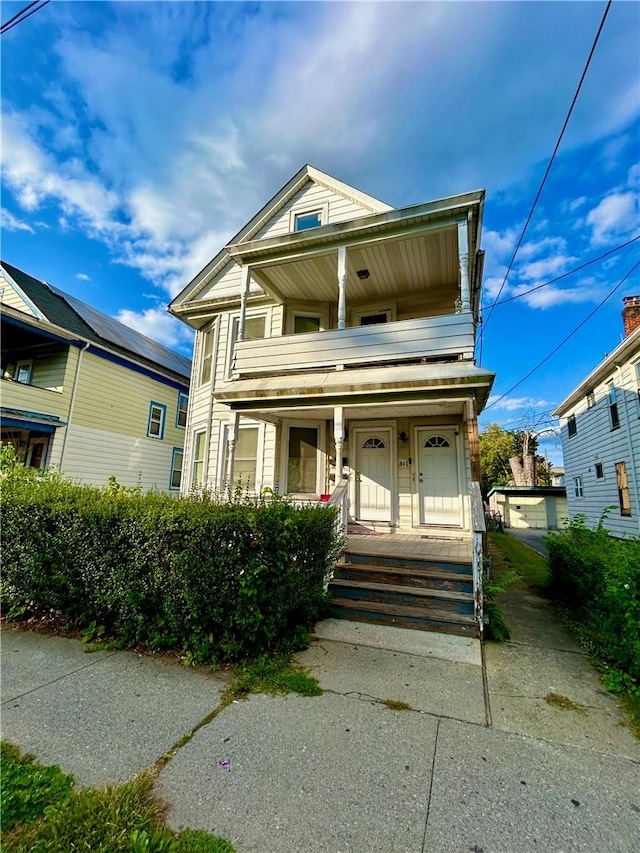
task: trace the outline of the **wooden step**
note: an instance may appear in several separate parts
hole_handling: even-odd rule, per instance
[[[473,578],[471,574],[467,575],[435,568],[425,569],[362,563],[339,563],[336,568],[335,578],[348,579],[366,582],[375,582],[403,586],[448,590],[461,592],[472,591]]]
[[[473,616],[434,610],[425,611],[421,608],[415,608],[404,606],[399,607],[385,603],[370,601],[335,598],[331,603],[338,617],[353,621],[368,622],[418,630],[446,633],[472,637],[478,637],[477,625]]]
[[[473,592],[460,592],[438,589],[429,589],[384,583],[376,583],[355,581],[346,579],[334,578],[330,583],[330,589],[342,590],[343,594],[348,590],[354,593],[354,597],[361,596],[374,599],[377,592],[379,600],[391,600],[400,596],[411,605],[414,601],[416,606],[420,606],[420,602],[440,601],[444,607],[445,603],[459,604],[473,604]],[[366,595],[371,592],[375,595]]]
[[[358,565],[364,563],[368,565],[382,565],[389,568],[402,568],[430,570],[441,570],[464,575],[472,575],[471,563],[463,560],[445,559],[446,558],[431,559],[427,557],[415,557],[391,552],[387,553],[369,553],[362,551],[347,549],[340,564],[347,564]]]

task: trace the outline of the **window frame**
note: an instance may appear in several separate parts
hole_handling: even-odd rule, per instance
[[[592,390],[588,391],[586,395],[587,409],[593,408],[596,404],[595,392],[592,388]]]
[[[595,476],[597,480],[605,480],[604,465],[602,462],[599,461],[594,463],[594,468]]]
[[[617,487],[620,512],[621,517],[632,517],[631,501],[631,497],[628,474],[626,468],[626,461],[615,462],[616,476],[616,483]],[[625,484],[621,486],[621,474],[624,474],[624,478]],[[624,499],[626,493],[626,503]]]
[[[13,374],[13,380],[19,383],[28,385],[32,384],[33,372],[33,359],[23,359],[16,362]],[[27,371],[27,379],[19,379],[20,371],[25,368]]]
[[[292,208],[289,215],[289,232],[296,234],[303,234],[308,231],[310,231],[328,224],[329,220],[329,207],[328,202],[318,204],[313,204],[302,205]],[[299,230],[296,226],[298,218],[318,213],[319,214],[320,224]]]
[[[201,331],[201,344],[198,362],[198,388],[210,384],[214,376],[215,333],[217,325],[215,319],[208,327],[204,327]],[[208,366],[208,371],[205,378],[205,373]],[[210,347],[206,346],[210,340]]]
[[[618,390],[612,379],[611,381],[607,383],[608,391],[608,399],[610,423],[611,432],[620,428],[620,413],[618,407]]]
[[[148,437],[154,440],[163,440],[166,422],[167,405],[155,401],[151,401],[149,405],[149,410],[147,428],[147,437]],[[152,433],[151,429],[153,412],[154,408],[160,410],[159,433],[157,434]]]
[[[169,489],[172,491],[179,491],[181,487],[184,459],[184,447],[174,447],[172,450],[171,464],[169,482]],[[174,476],[177,471],[180,475],[179,481],[177,485],[174,484]],[[181,458],[179,470],[176,466],[176,458],[179,454]]]
[[[573,477],[574,491],[574,497],[577,499],[584,499],[584,487],[582,475],[578,475]]]
[[[575,414],[570,414],[567,419],[567,432],[569,439],[577,435],[577,420]]]
[[[226,364],[225,377],[230,379],[233,374],[235,348],[237,341],[237,336],[239,327],[240,313],[234,313],[229,315],[229,321]],[[264,309],[256,311],[247,312],[245,316],[245,332],[246,330],[246,322],[249,320],[264,318],[264,335],[260,338],[245,338],[245,340],[259,340],[268,338],[267,332],[269,328],[270,313],[268,309]]]
[[[188,416],[188,410],[189,394],[182,392],[178,392],[175,427],[179,429],[186,429]],[[184,424],[180,424],[180,415],[183,410],[184,412]],[[185,404],[184,408],[181,407],[181,401],[184,400]]]
[[[204,487],[206,475],[207,445],[207,429],[194,430],[192,443],[193,451],[193,457],[191,463],[191,481],[190,486],[192,491],[200,490]],[[198,449],[198,441],[201,436],[203,437],[202,458],[196,456]],[[201,466],[201,471],[200,482],[196,482],[196,474],[197,466]]]

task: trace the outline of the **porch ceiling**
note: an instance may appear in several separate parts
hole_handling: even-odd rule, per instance
[[[402,418],[436,418],[449,421],[465,419],[467,411],[465,398],[454,400],[425,400],[406,403],[399,403],[395,401],[372,403],[368,405],[345,403],[344,408],[344,419],[347,424],[354,421],[388,420]],[[323,404],[297,407],[269,408],[253,407],[242,410],[242,414],[260,420],[276,424],[284,420],[305,422],[311,420],[334,420],[334,406]]]
[[[377,241],[347,246],[347,270],[346,293],[350,305],[397,296],[410,295],[426,291],[436,293],[449,286],[456,293],[459,284],[458,232],[455,224],[439,229],[395,236]],[[282,302],[295,299],[330,302],[337,300],[337,246],[322,246],[310,254],[280,257],[276,260],[268,258],[251,264],[252,277],[274,298]],[[367,278],[360,278],[357,273],[366,269],[369,274]]]

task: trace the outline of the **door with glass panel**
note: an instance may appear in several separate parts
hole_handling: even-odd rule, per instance
[[[287,493],[306,495],[318,494],[318,488],[319,431],[318,427],[306,426],[289,426],[289,433],[287,467]]]

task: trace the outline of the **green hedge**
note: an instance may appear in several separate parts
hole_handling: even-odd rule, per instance
[[[270,651],[287,649],[323,613],[326,603],[324,580],[343,546],[334,533],[335,511],[332,507],[298,506],[275,496],[218,500],[210,496],[176,499],[164,494],[125,489],[114,483],[105,489],[72,484],[55,475],[41,478],[21,466],[4,467],[2,490],[3,607],[9,618],[21,618],[30,613],[52,610],[64,615],[80,627],[93,626],[127,644],[142,643],[152,648],[180,648],[196,661],[250,657]]]
[[[588,631],[594,645],[614,666],[640,686],[640,539],[623,540],[612,537],[601,522],[595,530],[587,529],[583,517],[578,516],[565,531],[549,535],[546,539],[549,555],[552,593],[569,606]]]

